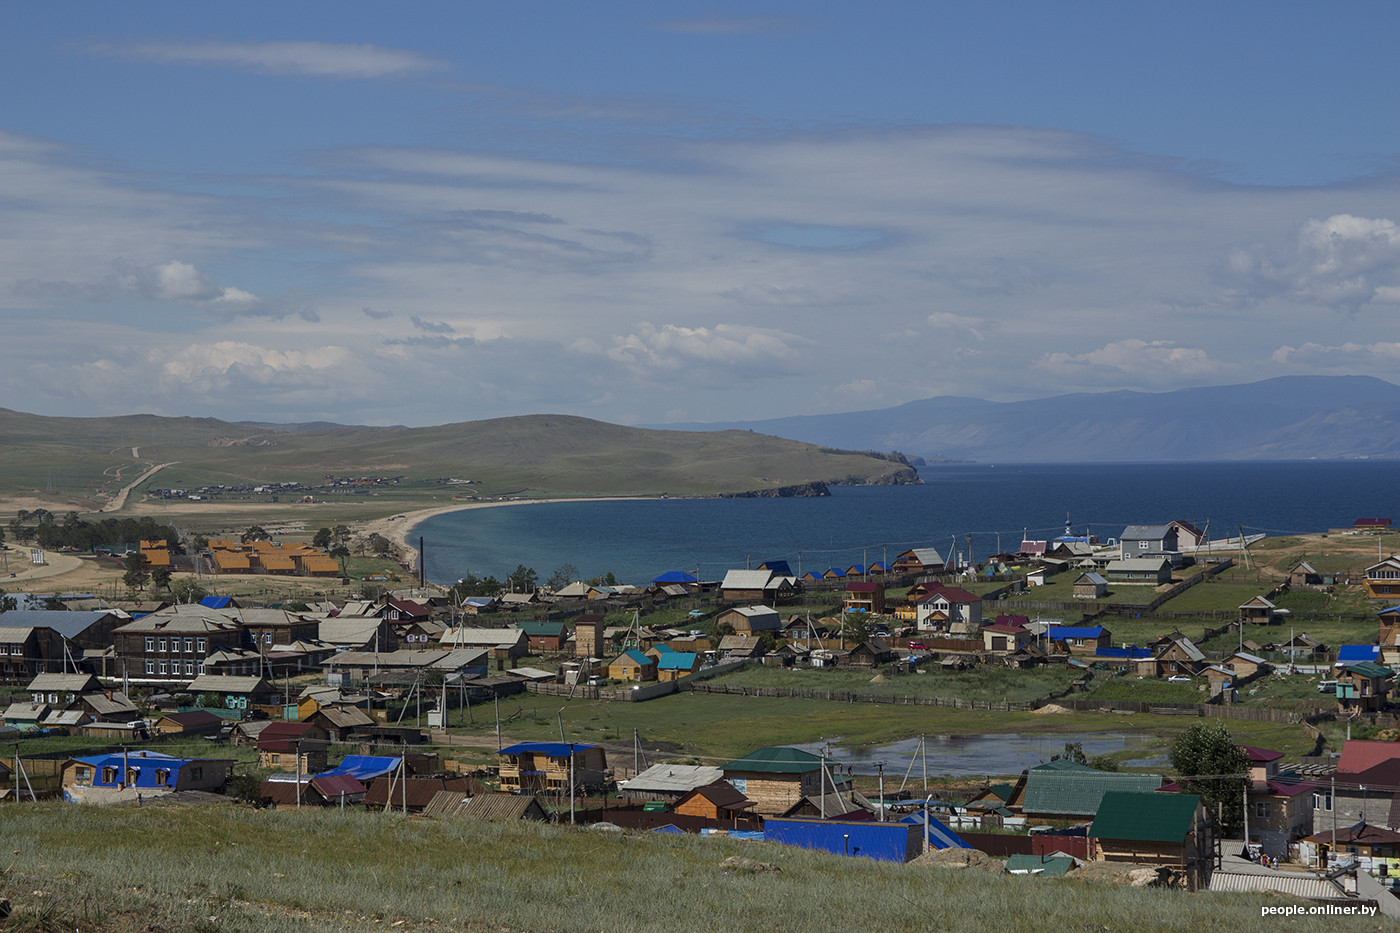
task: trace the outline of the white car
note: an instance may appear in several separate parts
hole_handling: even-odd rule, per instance
[[[1189,683],[1193,680],[1191,677],[1184,675],[1175,675],[1168,678],[1169,683]]]

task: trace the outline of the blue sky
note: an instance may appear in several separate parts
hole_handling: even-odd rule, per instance
[[[1400,64],[1389,47],[1400,26],[1395,3],[743,4],[131,4],[50,2],[0,8],[0,406],[61,416],[144,412],[261,420],[423,424],[558,411],[625,423],[745,419],[884,406],[944,393],[1010,399],[1070,392],[1236,383],[1288,373],[1363,373],[1394,379],[1400,357]]]

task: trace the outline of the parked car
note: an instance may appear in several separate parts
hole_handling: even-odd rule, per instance
[[[1174,675],[1168,678],[1168,683],[1176,683],[1180,684],[1189,683],[1193,680],[1191,677],[1184,675]]]
[[[1325,680],[1320,682],[1317,689],[1321,693],[1335,693],[1338,681],[1334,680]]]
[[[917,641],[910,641],[907,646],[911,650],[927,650],[927,646],[925,643]]]

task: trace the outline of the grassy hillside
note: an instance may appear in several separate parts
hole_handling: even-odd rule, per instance
[[[48,418],[0,409],[0,496],[50,496],[95,506],[155,464],[177,464],[151,478],[147,485],[192,488],[211,484],[320,483],[324,476],[401,475],[410,483],[444,478],[473,479],[491,493],[524,492],[538,496],[649,494],[699,495],[760,490],[819,481],[886,482],[917,479],[905,464],[742,431],[702,433],[636,429],[569,416],[537,415],[420,428],[326,427],[292,432],[204,419],[140,415],[106,418]]]
[[[1045,929],[1158,931],[1259,928],[1260,907],[1288,902],[1260,895],[1198,894],[1118,887],[1072,880],[1041,880],[834,856],[775,845],[693,837],[603,833],[553,826],[496,824],[334,811],[253,811],[232,806],[113,808],[49,804],[4,807],[0,814],[8,864],[0,883],[16,910],[5,930],[154,931],[294,931],[386,930],[537,931],[889,930],[1016,931]],[[1394,928],[1389,922],[1329,916],[1328,930]],[[734,854],[769,863],[781,870],[750,873],[720,864]],[[1282,930],[1317,929],[1317,918],[1269,918],[1267,926]]]

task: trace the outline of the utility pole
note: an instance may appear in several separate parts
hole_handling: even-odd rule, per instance
[[[301,754],[301,739],[295,740],[296,768],[296,808],[300,809],[302,804],[301,765],[302,761]]]
[[[883,786],[883,770],[884,762],[882,761],[877,763],[878,775],[879,775],[878,782],[880,801],[880,813],[879,822],[886,822],[886,808]]]

